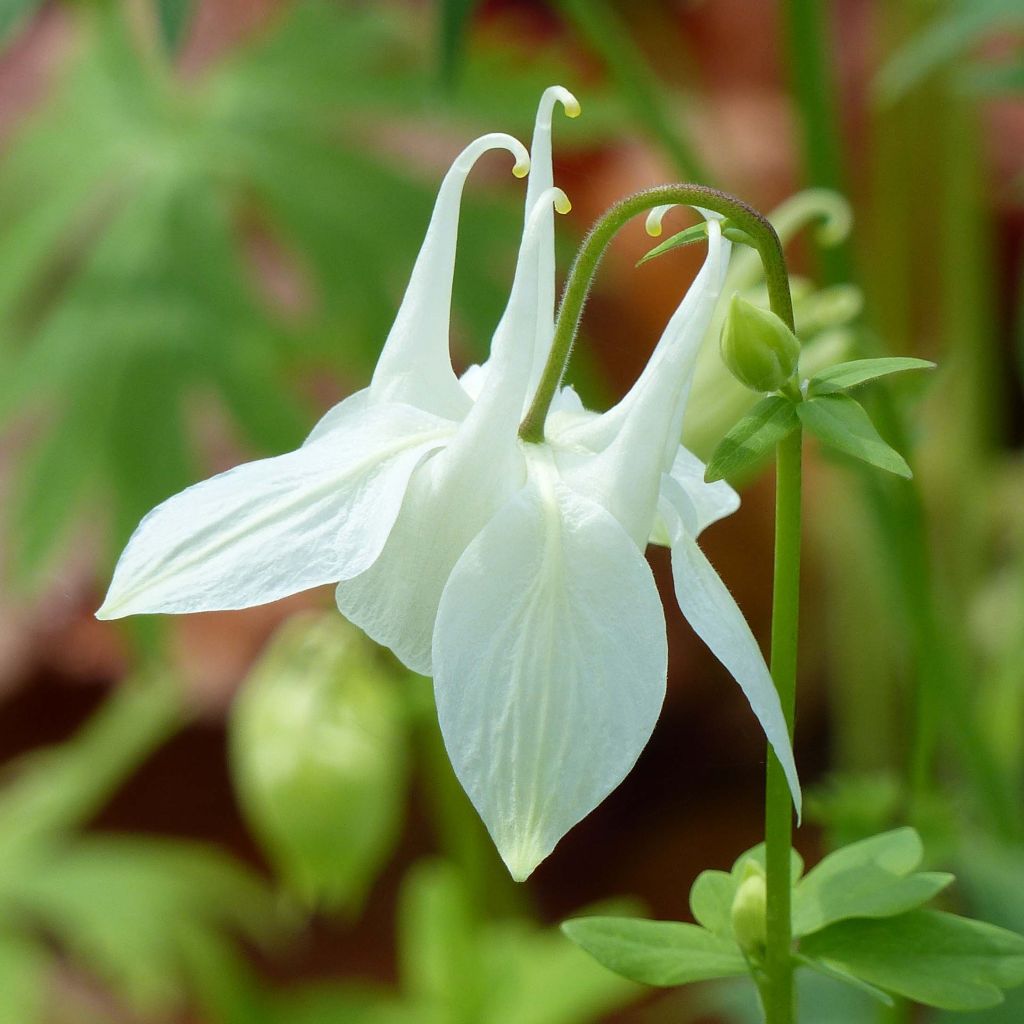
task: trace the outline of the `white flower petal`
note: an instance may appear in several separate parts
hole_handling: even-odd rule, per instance
[[[449,347],[450,312],[460,205],[465,181],[476,160],[484,153],[496,148],[508,149],[516,158],[516,168],[524,173],[529,166],[529,157],[521,143],[506,134],[494,133],[478,139],[464,150],[452,165],[441,186],[428,229],[414,267],[406,292],[374,373],[371,388],[375,400],[407,403],[451,419],[460,419],[468,410],[471,401],[460,386],[451,365]]]
[[[102,619],[138,613],[183,612],[245,608],[364,571],[380,554],[398,512],[410,477],[417,465],[452,434],[451,423],[409,406],[385,405],[368,408],[356,420],[291,453],[245,464],[189,488],[161,504],[142,520],[118,562],[107,598],[97,614]]]
[[[575,427],[562,431],[559,443],[598,453],[592,458],[576,460],[575,465],[565,464],[566,482],[610,510],[640,547],[646,542],[654,524],[662,475],[670,468],[679,446],[684,411],[697,353],[718,300],[727,266],[730,244],[722,238],[718,220],[709,223],[708,254],[701,270],[670,320],[648,364],[632,388],[618,404],[595,420],[580,419]]]
[[[536,251],[544,239],[544,216],[553,202],[565,197],[558,189],[548,189],[541,195],[528,225],[506,314],[496,332],[490,360],[470,376],[471,387],[479,388],[478,398],[446,449],[421,468],[413,480],[393,530],[378,560],[363,574],[340,584],[335,594],[340,611],[376,641],[388,647],[413,671],[431,675],[431,648],[434,620],[446,581],[465,548],[502,505],[523,483],[525,472],[517,430],[530,364],[529,338],[534,324],[536,296]]]
[[[372,402],[372,397],[369,389],[365,388],[348,396],[333,406],[319,419],[303,442],[304,446],[309,445],[320,439],[327,434],[346,424],[354,424]]]
[[[540,380],[553,341],[555,301],[555,271],[554,216],[549,207],[544,214],[543,237],[534,255],[538,286],[535,302],[536,318],[533,330],[532,363],[528,401]],[[552,117],[556,103],[560,103],[569,117],[577,117],[580,112],[579,102],[572,93],[560,86],[552,86],[545,90],[539,104],[530,148],[531,174],[528,183],[524,217],[528,221],[544,193],[553,186],[552,135]]]
[[[704,481],[705,465],[699,458],[683,446],[678,446],[675,458],[666,478],[663,476],[659,510],[662,501],[666,500],[665,489],[673,482],[684,491],[694,512],[694,521],[685,525],[691,536],[696,538],[710,525],[734,513],[740,507],[740,498],[736,491],[724,480],[708,483]],[[671,546],[671,536],[664,516],[660,515],[648,542],[665,546]]]
[[[515,879],[522,880],[549,854],[562,835],[600,803],[627,775],[652,732],[664,699],[667,657],[663,610],[649,567],[621,526],[607,512],[554,480],[551,468],[533,466],[530,481],[474,540],[458,563],[443,594],[434,634],[435,690],[439,719],[452,764]]]
[[[697,514],[679,487],[669,480],[665,492],[672,501],[663,503],[662,508],[670,523],[672,542],[672,565],[675,593],[681,610],[693,629],[738,683],[784,769],[798,814],[801,807],[801,792],[791,745],[778,694],[763,656],[746,620],[728,589],[684,525],[697,519]]]
[[[450,574],[469,543],[523,482],[522,460],[518,453],[478,452],[473,457],[461,458],[460,451],[449,448],[432,457],[413,477],[397,520],[379,557],[364,573],[339,583],[335,594],[339,611],[381,645],[388,647],[411,670],[427,676],[432,675],[432,638],[438,605]]]
[[[466,394],[474,401],[478,398],[486,378],[486,372],[480,364],[469,365],[459,378],[459,382]]]

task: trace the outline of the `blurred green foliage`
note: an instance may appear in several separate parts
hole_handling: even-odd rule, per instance
[[[958,58],[970,53],[987,38],[1001,32],[1016,32],[1018,36],[1017,60],[971,62],[958,70],[958,79],[978,91],[995,92],[1020,89],[1022,69],[1019,33],[1024,29],[1024,10],[1016,0],[949,0],[939,5],[934,16],[890,57],[876,83],[879,98],[885,102],[894,102],[935,73],[946,69]]]
[[[281,998],[274,1024],[287,1024],[582,1024],[635,999],[638,987],[604,970],[563,939],[556,929],[539,928],[522,920],[489,921],[482,919],[460,872],[446,861],[423,861],[410,872],[403,884],[398,914],[401,970],[400,994],[330,985]]]
[[[61,1006],[55,981],[61,956],[69,956],[72,966],[101,982],[121,1001],[143,1013],[179,1011],[188,995],[211,1011],[211,1021],[232,1019],[218,1013],[207,970],[208,964],[241,965],[236,939],[265,944],[282,934],[283,925],[270,892],[253,874],[213,848],[181,840],[80,831],[140,762],[179,726],[182,716],[176,682],[158,674],[126,681],[73,740],[53,749],[37,752],[8,769],[9,779],[0,793],[0,979],[0,1020],[22,1024],[75,1018],[74,1006]]]
[[[541,88],[566,78],[566,51],[581,43],[607,72],[613,98],[587,84],[586,117],[558,140],[559,149],[605,136],[625,111],[682,173],[706,178],[680,112],[692,90],[683,38],[676,81],[654,72],[625,4],[558,0],[548,6],[565,22],[568,45],[520,47],[473,21],[473,0],[448,0],[433,6],[304,2],[287,5],[249,39],[196,73],[178,66],[194,6],[185,0],[154,0],[149,21],[126,21],[121,4],[68,4],[76,50],[42,107],[25,121],[0,160],[0,425],[28,438],[10,513],[14,567],[23,583],[37,581],[53,566],[75,523],[91,512],[110,558],[145,510],[203,474],[209,421],[226,416],[234,442],[261,455],[295,446],[325,400],[314,387],[325,373],[340,391],[366,377],[390,323],[446,160],[474,132],[502,128],[526,137]],[[857,201],[863,256],[856,276],[850,249],[823,251],[825,287],[796,282],[798,329],[834,362],[852,347],[871,355],[928,344],[945,367],[928,434],[906,400],[916,393],[878,389],[889,441],[920,440],[921,488],[871,489],[826,472],[815,505],[827,598],[827,670],[838,775],[817,803],[833,847],[913,816],[934,859],[956,866],[970,911],[1005,927],[1024,931],[1019,841],[1024,698],[1018,607],[1024,584],[1018,453],[984,431],[1007,412],[990,365],[1000,350],[987,278],[989,199],[975,141],[979,94],[1021,89],[1020,4],[1009,0],[879,5],[887,54],[875,91],[880,103],[867,133],[879,167]],[[424,759],[441,844],[454,862],[416,865],[404,884],[400,912],[401,992],[325,984],[276,995],[255,982],[231,935],[262,943],[282,933],[268,888],[214,850],[178,841],[82,833],[83,826],[123,778],[181,719],[171,685],[150,676],[125,686],[76,740],[21,764],[0,796],[0,1019],[31,1023],[42,1011],[58,951],[141,1011],[173,1012],[186,992],[211,1020],[263,1024],[572,1024],[630,1001],[636,989],[597,968],[552,931],[492,914],[489,877],[461,795],[444,772],[443,751]],[[250,813],[283,880],[309,895],[339,841],[335,899],[354,908],[390,853],[409,752],[397,705],[384,711],[391,733],[365,766],[377,772],[347,806],[323,787],[316,815],[338,822],[311,864],[294,853],[303,824],[276,818],[250,792]],[[481,355],[508,291],[522,195],[512,181],[468,194],[455,301],[458,354],[467,362]],[[802,1014],[820,1024],[879,1021],[871,999],[824,977],[800,972]],[[299,664],[299,686],[321,687],[330,714],[357,716],[360,687],[328,657]],[[835,186],[848,169],[835,125],[811,124],[804,158],[809,184]],[[731,1022],[759,1021],[753,987],[730,984],[706,996]],[[13,39],[39,3],[11,0],[0,8],[0,41]],[[1004,1024],[1024,1019],[1023,996],[1012,992],[1005,1006],[955,1019]],[[296,668],[273,661],[243,701],[287,687]],[[827,94],[808,59],[796,98],[806,122],[822,115],[807,96]],[[707,452],[743,410],[720,401],[713,432],[692,439]],[[974,57],[980,43],[1009,31],[1015,49],[1000,62]],[[256,764],[263,738],[244,710],[235,724]],[[345,822],[351,813],[368,829],[362,846]],[[379,816],[360,817],[359,805],[377,795]],[[803,31],[800,53],[827,42]]]
[[[338,378],[362,382],[375,361],[422,234],[440,172],[413,171],[408,156],[426,146],[416,112],[453,123],[453,152],[470,130],[528,128],[536,98],[561,68],[542,55],[522,65],[504,48],[488,49],[464,68],[465,91],[443,105],[432,88],[432,56],[413,23],[390,8],[308,1],[290,6],[263,32],[198,74],[186,76],[167,63],[162,47],[127,25],[117,4],[78,8],[80,53],[56,84],[51,97],[14,138],[0,170],[0,426],[26,422],[32,441],[17,482],[12,521],[15,576],[37,578],[83,508],[109,516],[108,559],[145,511],[200,476],[195,421],[211,401],[228,415],[243,445],[263,454],[294,447],[315,417],[299,386],[315,372],[330,368]],[[514,256],[519,201],[510,187],[485,202],[468,195],[455,302],[466,361],[481,357],[506,295]],[[292,302],[271,298],[282,287],[291,289]]]

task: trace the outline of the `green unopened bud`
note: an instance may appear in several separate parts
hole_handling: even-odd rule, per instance
[[[743,951],[749,955],[757,955],[764,949],[766,942],[766,884],[765,875],[761,865],[749,859],[744,865],[741,882],[734,897],[731,910],[731,921],[734,938]]]
[[[736,378],[747,387],[758,392],[774,392],[783,388],[793,377],[796,372],[800,353],[800,343],[794,334],[774,312],[757,307],[736,293],[731,302],[721,333],[721,354],[726,365]]]
[[[232,768],[243,809],[285,884],[304,904],[355,912],[397,837],[404,797],[406,755],[402,707],[392,669],[377,658],[372,644],[344,619],[334,614],[296,616],[281,629],[251,673],[237,699],[231,717]]]

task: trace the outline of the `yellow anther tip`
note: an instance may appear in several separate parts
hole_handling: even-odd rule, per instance
[[[572,204],[566,195],[563,193],[555,198],[554,207],[558,213],[564,215],[569,213],[572,208]]]
[[[582,111],[579,101],[574,99],[564,105],[564,112],[567,117],[573,119],[579,117]]]
[[[524,178],[529,174],[531,167],[529,160],[524,160],[516,163],[513,168],[512,173],[517,178]]]

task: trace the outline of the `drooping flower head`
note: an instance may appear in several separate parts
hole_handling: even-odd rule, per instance
[[[327,582],[336,582],[339,610],[416,671],[433,676],[439,720],[453,766],[515,878],[525,878],[565,833],[623,780],[648,740],[662,706],[668,667],[664,614],[643,550],[649,541],[671,546],[677,598],[686,618],[741,685],[799,795],[781,707],[759,649],[737,606],[695,542],[704,527],[735,510],[739,498],[725,483],[704,484],[702,463],[678,444],[696,354],[721,293],[730,247],[713,215],[708,222],[708,257],[634,387],[605,414],[588,413],[570,387],[558,390],[540,443],[522,440],[518,430],[547,364],[554,328],[554,210],[567,211],[568,199],[552,184],[551,123],[556,104],[575,116],[579,104],[557,86],[543,95],[534,132],[523,236],[509,302],[495,332],[488,361],[458,378],[451,367],[448,333],[459,204],[463,183],[475,160],[489,148],[506,148],[524,173],[529,161],[523,147],[507,135],[486,135],[462,152],[444,180],[412,278],[370,385],[327,413],[297,452],[247,464],[190,488],[159,506],[141,522],[118,565],[100,617],[247,607]]]

